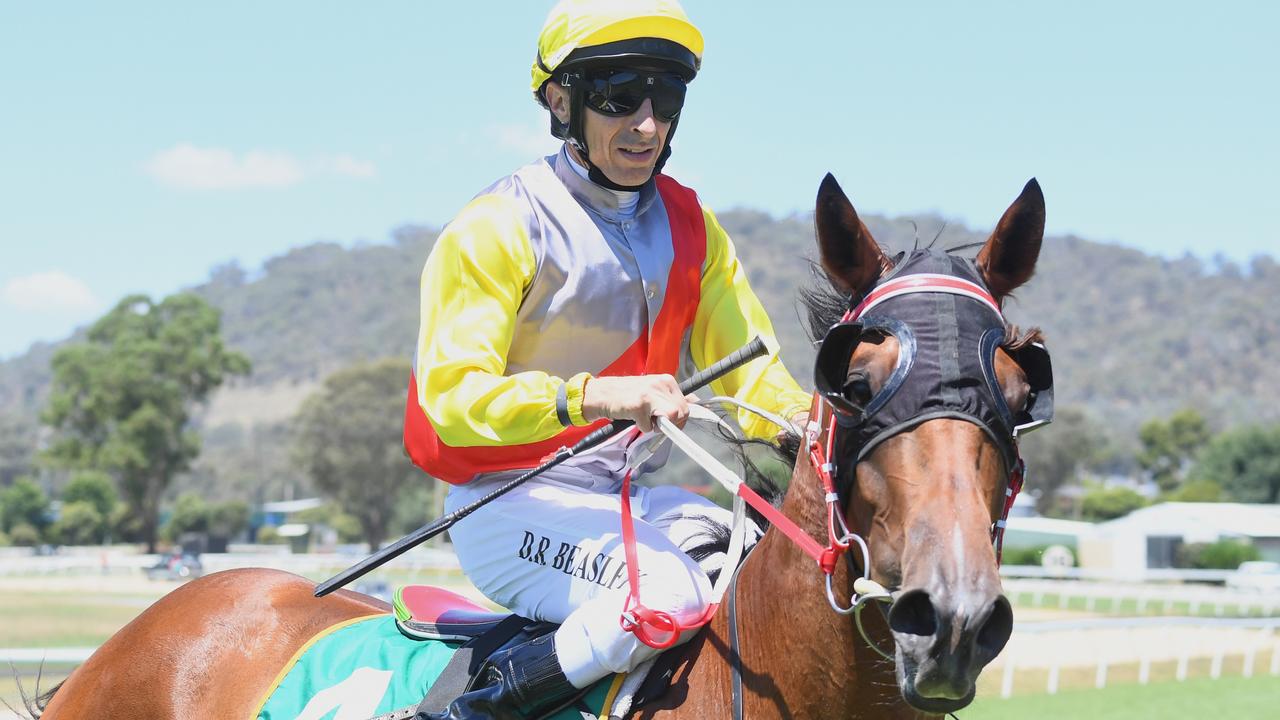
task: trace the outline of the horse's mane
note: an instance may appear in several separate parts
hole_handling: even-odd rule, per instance
[[[751,488],[776,507],[781,503],[783,492],[768,474],[759,467],[748,450],[753,447],[762,448],[785,464],[786,468],[793,468],[797,460],[800,443],[800,437],[789,434],[783,435],[779,441],[773,441],[739,437],[721,429],[721,438],[730,444],[742,466],[744,480]],[[698,563],[719,553],[727,553],[730,542],[730,528],[709,518],[700,519],[702,541],[697,545],[685,551]],[[747,515],[763,531],[769,524],[766,518],[748,504]],[[708,578],[714,585],[721,569],[714,569],[708,572]]]
[[[847,310],[862,300],[862,295],[849,293],[816,262],[811,261],[810,268],[816,282],[799,290],[800,300],[806,311],[809,336],[816,343],[822,339],[830,327],[839,322]],[[743,468],[745,482],[775,506],[780,504],[783,492],[750,456],[748,449],[754,446],[763,447],[793,469],[797,459],[801,438],[787,434],[778,442],[756,439],[742,439],[722,431],[723,438],[732,446]],[[703,522],[702,542],[686,551],[694,560],[699,562],[718,553],[726,553],[729,546],[731,529],[708,519]],[[1044,341],[1041,329],[1033,327],[1023,333],[1016,325],[1006,322],[1004,338],[1000,346],[1011,353],[1031,343]],[[748,505],[748,513],[762,530],[768,527],[768,521]],[[944,252],[954,253],[983,245],[977,243],[948,248]],[[713,584],[720,571],[714,570],[708,574]],[[906,253],[900,253],[892,259],[895,266]]]

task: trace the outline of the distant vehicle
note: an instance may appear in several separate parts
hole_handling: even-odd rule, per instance
[[[1240,564],[1236,571],[1226,578],[1226,587],[1230,589],[1259,592],[1275,592],[1280,591],[1280,563],[1268,561],[1248,561]]]
[[[185,580],[200,577],[203,573],[203,567],[197,555],[178,551],[163,556],[157,564],[144,569],[148,578],[154,580]]]
[[[355,585],[355,591],[387,602],[392,602],[392,590],[390,586],[386,581],[380,580],[371,580]]]

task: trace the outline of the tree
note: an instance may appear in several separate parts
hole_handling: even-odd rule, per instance
[[[1081,515],[1087,520],[1104,521],[1122,517],[1148,504],[1146,499],[1133,489],[1125,487],[1104,487],[1090,483],[1082,499]]]
[[[10,533],[17,545],[17,535],[12,533],[15,528],[25,525],[37,532],[48,524],[49,499],[39,485],[29,478],[18,478],[13,485],[0,493],[0,529]]]
[[[50,529],[50,540],[67,545],[88,545],[100,542],[105,534],[106,524],[105,517],[90,503],[83,500],[62,504],[59,518]]]
[[[1021,452],[1027,466],[1026,489],[1039,492],[1037,507],[1042,513],[1053,507],[1055,497],[1060,488],[1078,478],[1082,470],[1093,462],[1104,445],[1104,439],[1082,409],[1075,407],[1065,407],[1058,410],[1053,424],[1027,436],[1021,443]]]
[[[176,541],[185,533],[205,533],[209,523],[209,506],[200,495],[193,493],[184,493],[175,503],[171,514],[165,528],[165,535],[171,541]]]
[[[81,545],[104,542],[109,534],[111,517],[118,503],[118,496],[109,476],[97,471],[77,471],[62,493],[62,505],[59,517],[51,529],[51,534],[58,542],[71,545]]]
[[[225,552],[228,542],[247,528],[251,513],[249,505],[242,501],[232,500],[211,505],[208,512],[207,530],[209,537],[209,552]]]
[[[221,338],[219,312],[193,294],[176,294],[156,303],[141,295],[126,297],[89,329],[87,342],[61,348],[52,359],[53,385],[43,420],[59,432],[45,456],[56,465],[107,471],[116,477],[125,502],[141,522],[142,535],[152,553],[155,549],[160,497],[175,476],[187,469],[200,450],[199,437],[188,427],[191,411],[229,376],[250,371],[247,358],[224,348]]]
[[[1221,502],[1226,500],[1221,485],[1215,481],[1202,478],[1197,478],[1193,476],[1186,481],[1176,490],[1161,496],[1163,500],[1171,502]]]
[[[109,476],[104,473],[95,471],[81,471],[73,474],[70,481],[62,493],[62,500],[64,504],[84,502],[93,507],[103,519],[109,518],[118,501],[118,495]]]
[[[363,539],[363,532],[359,521],[346,512],[336,503],[330,503],[298,512],[295,517],[296,521],[310,525],[320,525],[330,527],[337,533],[339,541],[345,543],[357,542]],[[422,525],[421,520],[416,527]]]
[[[359,522],[365,540],[375,549],[387,538],[400,491],[410,483],[420,483],[425,480],[404,455],[402,444],[404,390],[410,370],[409,364],[402,360],[383,360],[352,366],[328,377],[320,390],[304,402],[295,420],[294,455],[298,464],[312,479],[316,486]]]
[[[1194,481],[1212,481],[1218,483],[1231,498],[1239,502],[1277,503],[1280,499],[1280,424],[1247,426],[1224,432],[1215,437],[1206,445],[1190,475]]]
[[[1164,492],[1174,491],[1184,480],[1186,473],[1196,452],[1208,441],[1211,436],[1206,420],[1196,410],[1188,408],[1177,412],[1166,420],[1152,420],[1141,426],[1138,434],[1143,447],[1137,458],[1140,464]]]
[[[1261,552],[1249,542],[1231,539],[1223,539],[1213,543],[1196,543],[1185,545],[1178,549],[1175,566],[1199,569],[1236,569],[1242,562],[1261,560]]]
[[[6,413],[0,413],[0,488],[8,487],[18,477],[31,472],[33,458],[37,440],[36,426],[24,418]]]

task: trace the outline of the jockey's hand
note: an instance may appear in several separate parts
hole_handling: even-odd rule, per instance
[[[804,441],[804,437],[809,421],[809,411],[803,411],[792,416],[789,420],[800,431],[802,445]],[[780,429],[777,435],[777,441],[780,442],[789,434],[787,429]]]
[[[586,419],[592,421],[602,418],[614,420],[626,419],[633,420],[641,431],[648,432],[654,429],[653,417],[660,416],[666,418],[682,428],[689,417],[689,402],[696,399],[692,396],[686,397],[680,390],[677,381],[670,375],[642,375],[617,377],[596,377],[589,380],[586,385],[583,400],[583,414]]]

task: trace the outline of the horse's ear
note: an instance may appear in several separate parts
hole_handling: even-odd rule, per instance
[[[976,263],[990,291],[998,301],[1029,280],[1034,272],[1044,233],[1045,217],[1044,197],[1036,179],[1031,178],[1019,196],[1006,211],[977,257]]]
[[[862,294],[874,283],[889,263],[834,177],[829,172],[822,181],[817,196],[815,222],[822,266],[830,277],[850,293]]]

